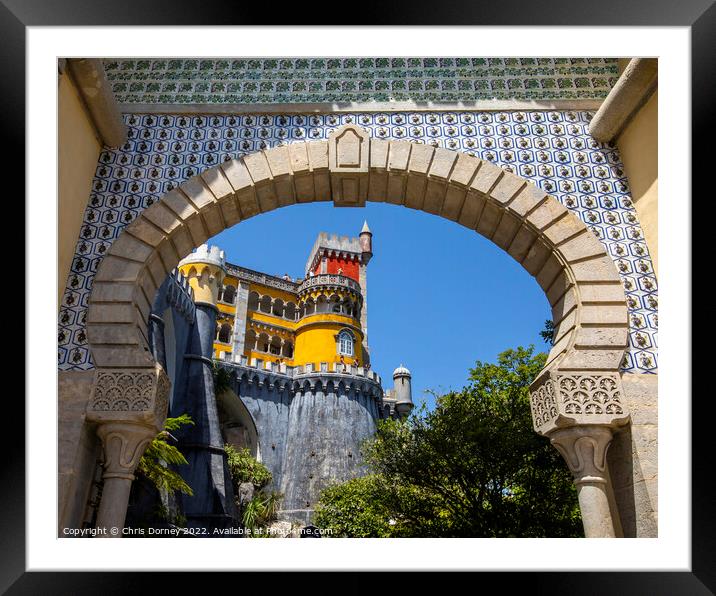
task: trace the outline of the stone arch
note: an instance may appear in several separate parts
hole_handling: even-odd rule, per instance
[[[576,216],[533,184],[490,163],[459,152],[416,143],[370,139],[360,129],[348,136],[336,132],[329,141],[308,141],[262,151],[225,163],[193,177],[142,212],[115,240],[95,275],[88,316],[88,342],[96,367],[150,367],[154,365],[147,341],[147,323],[151,298],[177,262],[210,237],[246,218],[292,203],[333,200],[337,204],[365,205],[365,199],[403,205],[441,216],[476,230],[508,252],[538,281],[550,301],[555,328],[555,341],[546,367],[552,369],[618,371],[625,347],[628,323],[624,296],[618,273],[601,243]],[[336,162],[343,155],[346,160],[350,148],[331,148],[364,134],[356,164]]]
[[[159,385],[168,392],[166,375],[156,364],[149,348],[147,323],[153,298],[159,286],[184,256],[216,234],[250,217],[292,204],[332,200],[335,206],[364,207],[366,200],[402,205],[449,219],[484,235],[518,261],[539,283],[551,304],[555,338],[545,368],[532,386],[532,408],[535,431],[548,436],[564,452],[581,454],[567,459],[578,483],[605,474],[596,455],[608,446],[601,435],[589,443],[569,429],[612,428],[630,421],[622,397],[619,369],[627,345],[628,319],[624,292],[615,265],[596,236],[572,213],[533,183],[468,154],[414,142],[371,139],[365,130],[349,124],[333,132],[327,140],[299,142],[256,152],[209,169],[189,179],[141,212],[111,245],[94,278],[87,319],[88,343],[98,374],[120,374],[120,370],[154,370],[149,391],[158,397]],[[110,413],[92,409],[97,390],[96,382],[88,411],[88,418],[99,421],[112,420]],[[578,413],[565,407],[576,399],[584,402]],[[611,408],[587,409],[587,402],[598,402]],[[155,408],[156,420],[162,420],[167,413]],[[603,514],[606,495],[598,499]],[[153,403],[167,402],[159,396]]]
[[[244,447],[248,448],[254,458],[259,454],[259,435],[254,418],[235,390],[239,388],[240,380],[235,379],[232,386],[216,396],[220,414],[222,430],[228,438],[227,442],[238,448]],[[237,429],[245,431],[237,435]]]

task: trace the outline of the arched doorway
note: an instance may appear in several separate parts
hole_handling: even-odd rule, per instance
[[[614,429],[629,423],[629,416],[623,403],[619,368],[627,343],[628,322],[625,296],[616,268],[601,243],[577,217],[535,185],[492,164],[462,153],[418,143],[373,139],[361,128],[349,124],[335,131],[327,140],[294,143],[234,159],[188,180],[142,212],[113,243],[95,275],[87,322],[88,341],[98,373],[88,409],[88,418],[97,422],[108,454],[110,484],[100,507],[100,523],[120,526],[123,519],[122,500],[128,480],[145,445],[166,415],[167,375],[153,360],[147,339],[147,322],[154,293],[178,261],[211,237],[247,218],[290,204],[332,200],[335,206],[364,207],[366,200],[392,203],[438,215],[474,230],[504,249],[536,279],[551,303],[555,340],[546,365],[531,388],[534,430],[549,437],[564,456],[575,477],[587,536],[614,536],[614,528],[610,514],[605,456]],[[124,437],[121,441],[110,441],[111,436]]]

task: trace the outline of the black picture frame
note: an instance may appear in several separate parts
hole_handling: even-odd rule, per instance
[[[518,2],[511,0],[490,3],[462,0],[442,4],[439,12],[422,0],[396,0],[373,7],[367,4],[353,14],[367,24],[397,25],[568,26],[691,26],[692,119],[699,125],[692,128],[692,193],[703,191],[706,200],[714,194],[706,189],[709,153],[696,151],[711,137],[711,114],[715,101],[716,54],[713,41],[716,35],[716,8],[711,0],[692,0],[677,2],[662,0],[618,0]],[[267,9],[264,4],[231,4],[214,0],[105,1],[95,0],[4,0],[0,6],[0,41],[4,64],[2,121],[4,138],[13,148],[4,166],[18,172],[25,171],[25,48],[26,26],[177,25],[277,25],[276,20],[290,16],[286,13]],[[711,470],[713,403],[710,391],[692,393],[692,572],[535,572],[512,574],[508,590],[503,575],[489,573],[511,594],[516,580],[534,593],[623,594],[716,594],[716,535],[713,493],[710,488]],[[100,573],[96,572],[25,572],[25,444],[22,437],[3,441],[2,492],[0,514],[0,589],[9,594],[121,594],[138,590],[149,592],[159,582],[163,591],[185,591],[223,585],[225,573],[212,578],[209,585],[196,574],[142,574],[135,572]],[[24,429],[25,407],[12,391],[6,390],[5,415],[16,429]],[[352,579],[334,578],[346,589],[356,592],[374,591],[377,580],[371,573],[354,573]],[[314,26],[321,15],[335,19],[335,4],[312,3],[304,15]],[[306,583],[310,578],[285,573],[272,581],[271,591]],[[244,574],[235,589],[253,589],[264,581],[253,573]],[[691,400],[691,395],[664,395],[663,399]],[[662,200],[690,200],[685,187],[684,197],[668,197]],[[26,213],[26,225],[31,226],[34,213]],[[48,480],[48,494],[52,493],[53,478]],[[15,181],[21,186],[23,177],[16,174]],[[48,143],[54,132],[48,131]]]

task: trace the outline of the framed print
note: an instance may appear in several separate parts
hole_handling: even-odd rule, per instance
[[[691,398],[690,171],[706,155],[689,148],[689,117],[707,123],[712,64],[713,9],[693,2],[675,15],[650,7],[629,14],[594,5],[588,17],[565,6],[550,14],[528,7],[518,23],[496,12],[436,15],[433,26],[413,7],[403,24],[269,27],[215,21],[205,6],[142,7],[133,23],[119,7],[4,7],[9,124],[27,119],[26,453],[7,458],[4,584],[9,593],[130,590],[142,571],[518,571],[528,581],[566,591],[577,582],[586,592],[709,593],[713,588],[711,522],[703,448],[691,449],[689,438],[707,437],[708,400]],[[208,538],[254,538],[229,543]]]

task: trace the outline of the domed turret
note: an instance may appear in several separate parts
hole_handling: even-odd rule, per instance
[[[395,407],[400,417],[404,417],[411,413],[414,406],[412,399],[411,382],[412,377],[410,371],[401,364],[393,373],[394,385],[394,394],[396,402]]]
[[[396,379],[397,377],[401,377],[405,376],[409,378],[411,378],[411,372],[405,366],[401,364],[399,367],[394,370],[393,374],[393,378]]]
[[[195,302],[216,306],[218,298],[218,292],[226,274],[225,263],[225,252],[218,247],[202,244],[193,252],[179,262],[177,268],[187,279],[194,293]]]

